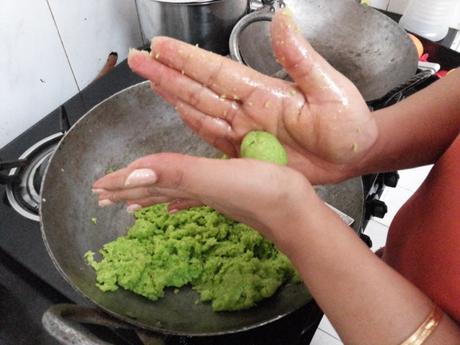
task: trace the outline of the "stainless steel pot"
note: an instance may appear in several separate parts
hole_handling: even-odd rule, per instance
[[[353,82],[367,101],[378,99],[386,94],[392,89],[406,82],[416,73],[418,62],[418,56],[414,45],[406,33],[396,22],[374,9],[359,4],[353,0],[263,0],[265,7],[242,18],[235,26],[230,38],[230,53],[231,57],[263,73],[286,79],[287,74],[276,61],[272,51],[270,33],[270,23],[276,8],[287,6],[292,10],[304,35],[318,52],[333,66]]]
[[[214,52],[225,55],[228,54],[228,41],[232,29],[238,20],[248,12],[250,0],[216,0],[190,1],[184,0],[180,2],[171,0],[137,0],[137,3],[141,25],[144,37],[149,40],[154,37],[161,35],[176,38],[192,44],[197,44],[201,47]]]

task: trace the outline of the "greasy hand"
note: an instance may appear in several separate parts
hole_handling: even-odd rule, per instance
[[[290,222],[308,217],[307,213],[314,214],[314,208],[323,204],[305,177],[298,172],[287,167],[248,159],[234,159],[226,160],[202,158],[170,153],[162,153],[144,157],[135,161],[125,168],[104,177],[94,183],[93,190],[99,194],[99,205],[108,206],[116,202],[126,202],[131,212],[146,206],[163,202],[170,202],[169,207],[170,212],[174,212],[190,200],[205,204],[230,217],[251,226],[279,245],[280,249],[295,241],[296,235],[276,230],[283,229],[287,218]],[[305,212],[305,207],[312,212]]]
[[[377,127],[362,97],[352,83],[328,64],[304,39],[293,20],[289,11],[278,11],[272,23],[272,45],[278,59],[295,82],[295,84],[266,76],[231,60],[170,38],[158,37],[152,41],[152,52],[150,56],[146,52],[130,51],[128,62],[133,70],[151,81],[152,88],[174,105],[184,121],[204,139],[230,156],[238,156],[241,140],[248,131],[261,130],[272,132],[283,144],[288,151],[289,165],[303,173],[314,184],[340,181],[352,175],[353,166],[365,156],[377,138]]]

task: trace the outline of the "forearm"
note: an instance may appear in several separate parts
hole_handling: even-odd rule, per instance
[[[319,206],[314,213],[314,218],[304,223],[302,216],[288,225],[296,232],[296,240],[286,251],[298,270],[315,299],[327,315],[340,335],[345,344],[388,345],[398,345],[415,331],[427,316],[432,308],[432,302],[412,284],[376,257],[348,227],[325,206]],[[426,344],[460,344],[460,334],[455,324],[445,316],[442,323]],[[313,214],[311,204],[306,212]],[[285,234],[287,229],[282,229]]]
[[[379,130],[378,140],[368,154],[359,164],[354,174],[359,175],[370,173],[397,170],[434,163],[452,142],[460,130],[460,69],[445,78],[435,83],[405,100],[393,106],[375,112],[374,114]]]

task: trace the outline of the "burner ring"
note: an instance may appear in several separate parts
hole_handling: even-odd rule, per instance
[[[37,180],[45,176],[38,176],[45,171],[43,164],[47,164],[64,133],[56,133],[41,140],[32,146],[21,155],[18,159],[25,159],[29,162],[23,167],[15,167],[8,172],[10,176],[16,175],[20,177],[20,182],[6,185],[6,193],[8,200],[11,205],[18,213],[27,218],[34,221],[39,221],[38,209],[40,202],[40,192],[35,185]]]

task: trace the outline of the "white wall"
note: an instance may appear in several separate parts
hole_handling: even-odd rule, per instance
[[[402,14],[405,10],[410,1],[411,0],[369,0],[369,5],[381,9],[387,10],[391,12]],[[452,9],[452,18],[450,18],[450,23],[451,27],[460,29],[460,0],[456,0],[456,7]]]
[[[129,47],[138,47],[142,44],[139,23],[134,0],[75,0],[71,1],[53,0],[48,0],[51,9],[76,79],[80,89],[92,81],[105,62],[108,54],[112,51],[118,52],[120,62],[126,58]]]
[[[0,97],[0,147],[3,146],[87,85],[93,80],[104,64],[110,51],[116,51],[119,55],[119,61],[125,60],[129,47],[141,46],[142,42],[139,24],[134,0],[80,0],[70,1],[48,0],[0,0]]]

